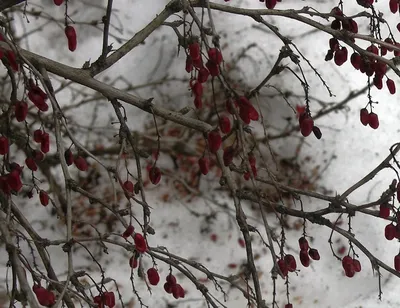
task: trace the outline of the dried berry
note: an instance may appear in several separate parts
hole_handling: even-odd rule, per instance
[[[288,271],[293,272],[296,270],[297,266],[296,261],[293,255],[289,254],[286,254],[288,255],[285,255],[284,259],[287,265]]]

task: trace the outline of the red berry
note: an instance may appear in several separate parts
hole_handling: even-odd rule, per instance
[[[205,83],[207,81],[210,74],[209,70],[207,68],[203,67],[201,67],[198,72],[198,75],[197,80],[201,83]]]
[[[223,60],[221,51],[216,48],[210,48],[208,51],[209,60],[217,64],[217,65],[221,64]]]
[[[13,51],[7,51],[6,53],[6,57],[8,60],[11,67],[14,71],[19,71],[19,66],[17,62],[16,55]]]
[[[192,82],[192,80],[191,79],[191,84],[190,86],[194,95],[196,96],[194,97],[201,96],[203,93],[203,87],[201,83],[197,81]]]
[[[33,150],[32,152],[32,156],[35,161],[35,162],[39,162],[44,160],[44,155],[41,151]]]
[[[47,193],[48,192],[46,192],[42,190],[41,190],[39,194],[39,198],[41,203],[43,206],[47,206],[49,202],[49,197]]]
[[[285,255],[284,259],[287,265],[288,271],[293,272],[296,270],[297,266],[296,261],[293,255],[289,254],[286,254],[288,255]]]
[[[196,96],[194,100],[194,104],[196,108],[197,109],[201,109],[202,107],[202,98],[200,96]]]
[[[239,238],[238,241],[239,245],[243,248],[245,248],[245,241],[241,238]]]
[[[65,29],[65,34],[67,38],[68,42],[68,46],[69,50],[73,52],[76,49],[77,45],[77,37],[75,29],[73,26],[66,26]]]
[[[341,24],[340,20],[336,19],[334,20],[333,20],[331,24],[331,28],[335,30],[340,30],[341,28]]]
[[[62,5],[62,4],[64,0],[54,0],[54,4],[58,6]]]
[[[266,7],[269,9],[273,9],[276,5],[277,4],[277,0],[265,0]]]
[[[395,270],[400,272],[400,254],[399,254],[395,256],[394,259],[394,266]]]
[[[172,285],[167,282],[164,284],[164,290],[169,294],[173,293],[172,292],[172,289],[173,285]]]
[[[312,118],[307,115],[305,115],[300,124],[300,126],[301,134],[305,137],[309,136],[313,130],[314,124],[314,122]]]
[[[187,73],[190,73],[193,69],[193,60],[190,55],[188,55],[186,60],[185,69]]]
[[[218,76],[220,73],[219,67],[217,63],[214,62],[209,60],[208,62],[207,60],[206,66],[211,76],[214,77]]]
[[[35,129],[33,136],[33,140],[38,143],[41,143],[43,134],[44,132],[42,130],[38,129],[36,131]]]
[[[335,53],[338,49],[339,51],[340,46],[339,45],[339,41],[335,38],[334,37],[329,40],[329,44],[330,50],[334,51]]]
[[[208,133],[208,144],[210,152],[214,154],[220,149],[222,142],[222,138],[218,131],[216,130],[214,130]]]
[[[284,308],[293,308],[293,305],[291,303],[287,303],[289,304],[286,304]]]
[[[28,157],[25,159],[25,163],[28,168],[33,171],[37,171],[38,168],[35,161],[32,157]]]
[[[147,245],[145,240],[142,234],[136,233],[134,236],[135,247],[138,252],[143,253],[147,251]]]
[[[380,90],[381,89],[383,88],[383,81],[381,76],[377,75],[375,75],[373,81],[374,84],[376,88]]]
[[[131,225],[129,225],[123,233],[122,236],[123,237],[126,239],[132,235],[134,231],[134,227]]]
[[[360,264],[359,260],[355,259],[353,259],[353,265],[355,272],[360,272],[361,270],[361,262]]]
[[[369,121],[369,113],[367,109],[366,108],[362,108],[360,111],[360,119],[361,123],[365,126],[368,125]]]
[[[351,57],[350,59],[351,63],[356,70],[359,70],[361,65],[361,61],[362,61],[361,57],[358,53],[354,52]]]
[[[391,79],[387,79],[386,84],[388,89],[390,93],[391,94],[395,94],[396,90],[395,84],[393,80]]]
[[[8,185],[13,191],[18,192],[22,187],[22,183],[20,177],[20,173],[22,173],[18,170],[16,169],[12,171],[7,175],[7,183]]]
[[[226,116],[222,116],[219,121],[219,125],[222,133],[227,134],[231,131],[231,123],[228,117]]]
[[[1,136],[0,139],[0,155],[4,155],[8,153],[9,151],[9,143],[7,138],[3,136]]]
[[[176,277],[174,275],[170,274],[167,276],[166,277],[166,282],[171,285],[171,286],[176,284]]]
[[[200,45],[196,42],[191,44],[188,46],[189,52],[189,54],[193,60],[197,60],[199,59],[201,55],[200,54]]]
[[[159,283],[160,279],[158,272],[155,268],[149,268],[147,272],[148,279],[151,285],[157,285]]]
[[[185,296],[184,290],[183,289],[180,284],[175,284],[177,285],[173,285],[171,289],[172,289],[172,293],[175,299],[182,298],[186,297]]]
[[[37,89],[40,89],[41,92],[41,89],[37,87],[34,89],[30,89],[28,93],[28,97],[40,111],[45,112],[47,111],[49,107],[45,101],[45,98],[39,93],[38,93]]]
[[[390,206],[387,204],[381,204],[380,207],[379,216],[382,218],[388,218],[390,214]]]
[[[309,248],[309,245],[307,239],[305,237],[301,237],[300,239],[299,237],[298,243],[299,241],[299,246],[301,251],[305,251],[307,252]]]
[[[369,121],[368,123],[371,128],[376,129],[379,127],[379,120],[378,115],[372,112],[369,115]]]
[[[24,121],[26,119],[28,111],[28,104],[24,101],[17,101],[15,105],[15,116],[17,121],[20,122]]]
[[[105,305],[109,307],[109,308],[113,308],[115,305],[115,296],[113,292],[105,292],[104,295],[104,301]]]
[[[398,11],[399,5],[398,1],[396,0],[390,0],[389,2],[389,6],[390,10],[392,13],[396,13]]]
[[[397,229],[393,224],[390,224],[385,227],[385,238],[388,240],[392,240],[396,237]]]
[[[342,266],[345,271],[351,266],[353,266],[353,259],[349,256],[345,256],[344,258],[343,256],[342,262]]]
[[[161,178],[161,172],[159,168],[155,166],[153,167],[151,167],[149,171],[149,178],[152,183],[152,184],[156,185],[160,182]]]
[[[129,263],[130,267],[134,269],[135,268],[138,266],[138,260],[139,259],[135,258],[135,256],[132,256],[129,261]]]
[[[288,269],[286,261],[283,259],[279,259],[277,263],[281,272],[284,277],[286,277],[288,274]]]
[[[308,252],[309,256],[314,260],[320,260],[320,256],[318,250],[313,248],[310,248]]]
[[[343,47],[341,48],[335,52],[334,59],[336,65],[340,66],[346,62],[347,61],[348,53],[348,52],[346,47]]]
[[[77,156],[74,160],[74,163],[77,168],[81,171],[87,171],[88,169],[88,164],[86,160],[81,156]]]
[[[41,143],[41,151],[44,153],[48,153],[50,148],[50,141],[49,134],[46,132],[44,132],[42,136]]]
[[[302,264],[304,267],[308,267],[310,263],[310,259],[307,253],[307,251],[302,251],[304,250],[300,251],[300,260]]]
[[[208,158],[206,157],[201,157],[198,161],[199,167],[202,174],[204,175],[208,174],[209,170],[209,165],[210,163]]]
[[[130,181],[128,180],[123,183],[123,188],[127,191],[133,194],[134,192],[134,184]]]

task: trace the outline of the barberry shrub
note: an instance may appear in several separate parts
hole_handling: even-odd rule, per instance
[[[396,98],[400,72],[397,66],[400,48],[399,0],[316,1],[260,0],[153,1],[139,6],[132,1],[54,1],[10,0],[0,4],[3,17],[0,27],[1,86],[0,135],[0,235],[6,299],[8,306],[51,307],[129,307],[137,305],[147,307],[196,305],[199,295],[205,300],[196,307],[233,307],[238,293],[249,307],[309,307],[326,300],[309,292],[316,275],[327,276],[330,291],[340,293],[341,284],[331,284],[337,280],[377,279],[377,297],[383,298],[382,276],[400,277],[400,169],[398,140],[381,139],[398,136],[398,106]],[[313,43],[307,43],[308,35],[315,35]],[[319,306],[344,306],[336,302]],[[344,138],[344,147],[334,147]],[[360,221],[369,223],[365,229]]]

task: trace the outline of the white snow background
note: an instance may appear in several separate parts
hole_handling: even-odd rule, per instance
[[[373,98],[379,102],[374,111],[380,116],[380,127],[376,130],[360,125],[358,113],[367,103],[366,94],[359,96],[348,105],[351,111],[334,113],[317,121],[324,135],[320,141],[310,136],[303,147],[299,161],[310,155],[314,164],[322,163],[332,155],[337,155],[322,175],[319,185],[340,194],[370,171],[388,155],[390,146],[398,141],[400,109],[397,95],[390,95],[385,88],[380,91],[372,89]],[[287,232],[288,244],[297,260],[300,273],[290,275],[290,287],[291,301],[296,308],[311,307],[344,307],[349,308],[398,307],[400,286],[397,279],[382,270],[383,300],[378,302],[378,281],[367,258],[359,251],[362,271],[350,279],[344,276],[341,263],[332,256],[328,242],[330,230],[308,224],[307,231],[314,239],[311,245],[319,250],[322,260],[312,262],[309,268],[302,267],[298,259],[297,240],[302,232],[291,230]],[[166,204],[160,201],[157,188],[146,194],[152,209],[152,225],[157,233],[149,238],[150,246],[166,246],[171,253],[203,263],[211,271],[235,274],[238,269],[228,269],[229,262],[239,264],[246,259],[245,251],[237,243],[240,233],[237,226],[232,226],[232,218],[221,211],[217,215],[218,223],[213,224],[211,232],[219,235],[216,242],[210,241],[210,233],[200,233],[203,221],[190,213],[189,209],[208,214],[212,206],[201,199],[186,205],[178,200]],[[291,37],[303,53],[309,58],[325,79],[335,96],[331,98],[313,72],[303,63],[310,85],[310,94],[327,102],[339,101],[350,93],[365,86],[366,77],[354,69],[348,60],[341,68],[324,60],[330,37],[323,33],[307,33],[312,28],[289,19],[272,17],[265,17],[270,22],[278,26],[282,34]],[[112,67],[97,77],[101,80],[111,80],[121,75],[135,86],[167,75],[188,78],[184,70],[184,54],[177,55],[177,39],[170,27],[161,27],[149,37],[144,45],[135,49]],[[23,39],[20,47],[72,66],[81,67],[85,61],[97,59],[101,52],[102,32],[80,22],[99,20],[106,13],[100,9],[85,9],[85,2],[73,1],[71,5],[78,35],[78,48],[73,54],[67,50],[63,29],[52,25]],[[282,44],[272,35],[253,28],[256,23],[249,18],[214,12],[215,28],[222,33],[221,44],[228,44],[224,53],[225,61],[255,40],[260,48],[251,53],[258,65],[243,61],[241,75],[248,85],[255,85],[267,74]],[[164,0],[114,0],[112,20],[111,32],[121,38],[128,39],[156,16],[168,2]],[[149,292],[136,275],[134,284],[144,303],[151,307],[207,307],[200,293],[186,278],[178,275],[178,280],[187,292],[185,299],[176,300],[164,292],[162,285],[169,268],[159,261],[161,283]],[[383,234],[385,221],[358,214],[353,221],[353,228],[358,240],[379,258],[392,266],[394,257],[398,252],[398,241],[387,242]],[[116,278],[124,303],[135,297],[132,291],[127,252],[109,246],[109,261],[105,267],[106,277]],[[117,126],[111,125],[111,119],[116,120],[112,110],[104,100],[70,112],[78,125],[91,125],[91,114],[96,103],[102,109],[93,127],[106,127],[117,133]],[[356,204],[377,199],[393,179],[393,173],[381,172],[375,179],[351,195],[348,200]],[[255,251],[261,255],[256,264],[261,273],[262,291],[269,304],[272,298],[271,259],[259,241],[255,241]],[[333,1],[309,1],[283,0],[276,9],[299,8],[307,5],[325,13],[337,4]],[[193,102],[182,101],[181,94],[187,93],[187,83],[173,82],[160,90],[176,100],[176,107]],[[54,266],[61,280],[67,269],[66,255],[60,247],[48,249]],[[25,213],[29,221],[39,221],[48,216],[49,208],[42,208],[34,198],[31,204],[26,204]],[[63,9],[54,6],[50,0],[42,1],[29,1],[29,7],[38,6],[51,16],[63,20]],[[273,84],[301,95],[301,86],[286,74],[272,79]],[[146,118],[143,113],[127,106],[129,127],[133,130],[142,130]],[[229,291],[225,306],[231,308],[245,308],[247,303],[239,291]],[[14,21],[17,33],[43,25],[43,20],[29,17],[29,24],[22,17]],[[228,3],[216,0],[227,5],[257,8],[264,7],[258,0],[246,1],[232,0]],[[36,223],[42,237],[53,239],[61,238],[65,235],[61,226],[59,230],[41,229]],[[56,96],[62,106],[73,103],[73,98],[65,90]],[[279,277],[278,284],[280,308],[286,303],[284,281]],[[360,8],[355,1],[345,1],[346,16],[358,12]],[[156,104],[159,93],[141,89],[134,93],[144,98],[155,97]],[[306,210],[327,205],[303,198]],[[0,277],[6,278],[6,252],[2,251]],[[260,231],[264,230],[260,220],[249,215],[249,219]],[[74,260],[74,266],[78,268],[91,262],[83,258]],[[379,1],[375,6],[385,12],[389,12],[386,1]],[[209,281],[206,286],[222,301],[221,295]],[[388,13],[387,20],[395,27],[396,17]],[[150,258],[143,258],[144,269],[152,266]],[[288,107],[282,111],[283,115],[295,117]],[[220,201],[231,205],[229,199],[219,195]],[[96,267],[92,266],[92,276],[98,278]],[[281,145],[280,150],[291,149],[290,144]],[[360,26],[360,32],[367,33],[367,25]],[[125,85],[122,81],[113,85],[122,89]],[[389,72],[399,88],[398,78]],[[109,38],[115,48],[121,45]],[[264,109],[273,108],[266,101]],[[107,1],[98,1],[104,7]],[[214,180],[211,174],[206,182]],[[209,184],[203,183],[205,191]]]

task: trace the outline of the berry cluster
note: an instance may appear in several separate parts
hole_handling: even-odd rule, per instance
[[[320,256],[318,250],[313,248],[310,248],[307,240],[305,237],[301,237],[298,241],[299,242],[300,252],[300,260],[302,264],[304,267],[308,267],[310,264],[310,258],[314,260],[320,260]]]
[[[166,275],[166,281],[164,285],[164,289],[168,294],[172,294],[175,299],[182,298],[186,297],[185,296],[185,292],[183,288],[179,283],[178,285],[175,276],[171,274],[170,273],[167,277]]]

